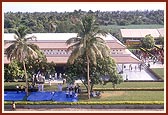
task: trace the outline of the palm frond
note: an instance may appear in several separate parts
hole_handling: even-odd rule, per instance
[[[103,57],[101,52],[96,45],[97,44],[93,44],[92,49],[94,50],[95,54],[101,58]]]
[[[81,38],[77,37],[73,37],[69,39],[66,41],[67,46],[68,45],[70,45],[72,43],[79,42]]]
[[[28,40],[37,40],[37,37],[33,35],[33,36],[25,38]]]
[[[80,43],[81,42],[78,42],[73,44],[67,48],[67,51],[73,50],[74,48],[79,47]]]
[[[74,63],[75,59],[76,59],[80,56],[83,55],[83,50],[84,52],[83,47],[78,47],[74,49],[71,54],[68,60],[69,63],[72,64]]]
[[[96,53],[93,49],[88,49],[91,50],[87,52],[88,58],[89,56],[90,61],[92,61],[95,66],[97,64]]]

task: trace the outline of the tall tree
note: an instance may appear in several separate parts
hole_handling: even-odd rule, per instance
[[[78,31],[79,29],[77,37],[71,38],[66,41],[66,42],[68,45],[72,44],[68,49],[68,50],[72,50],[72,52],[68,60],[69,63],[72,64],[74,63],[75,59],[76,59],[80,56],[84,55],[86,57],[87,63],[87,72],[88,92],[88,99],[90,99],[90,84],[89,69],[89,64],[92,63],[95,65],[96,65],[96,58],[97,56],[101,58],[102,58],[109,55],[109,48],[106,44],[104,40],[100,37],[98,36],[106,36],[107,33],[105,31],[101,30],[100,29],[94,17],[90,15],[85,15],[87,16],[82,17],[78,24],[77,25]]]
[[[33,44],[30,42],[28,42],[28,40],[32,40],[36,38],[35,36],[27,37],[26,37],[28,30],[25,26],[22,26],[18,28],[15,32],[14,41],[10,41],[11,45],[5,50],[6,56],[7,54],[7,59],[11,61],[15,59],[16,60],[17,60],[22,63],[23,63],[24,70],[26,82],[26,92],[28,97],[28,81],[27,77],[28,79],[27,72],[25,62],[28,57],[33,57],[37,56],[36,50],[37,52],[39,49],[39,47],[37,45]]]
[[[111,82],[113,86],[122,82],[123,81],[122,76],[117,73],[116,64],[114,60],[110,56],[102,59],[98,58],[97,60],[97,64],[96,65],[90,64],[90,70],[89,70],[91,82],[91,91],[93,91],[93,89],[94,85],[99,84],[103,84],[104,86],[107,82]],[[68,64],[67,65],[65,74],[66,74],[67,83],[73,83],[76,79],[80,79],[82,83],[83,83],[87,90],[87,70],[86,58],[83,57],[85,56],[81,56],[77,58],[72,65]]]
[[[146,49],[153,48],[155,46],[155,42],[153,36],[152,38],[151,34],[149,34],[145,36],[146,37],[141,40],[141,44],[143,48],[148,48]]]

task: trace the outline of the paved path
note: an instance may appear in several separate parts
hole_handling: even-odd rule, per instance
[[[157,79],[153,76],[155,75],[153,75],[144,68],[142,67],[141,71],[139,70],[141,69],[139,69],[137,64],[131,64],[132,67],[132,70],[129,69],[129,66],[130,64],[124,64],[125,68],[123,70],[123,74],[120,75],[122,75],[124,80],[126,80],[126,75],[129,81],[130,80],[155,80]],[[165,66],[160,63],[153,64],[151,61],[150,66],[150,68],[165,68],[163,67]],[[121,71],[122,66],[120,63],[118,66],[120,69]]]
[[[33,112],[37,112],[42,111],[42,112],[44,111],[56,113],[59,112],[66,112],[70,111],[77,112],[94,113],[99,112],[97,111],[102,112],[104,113],[105,112],[109,113],[107,112],[111,113],[116,112],[114,113],[119,112],[117,113],[122,112],[126,112],[124,111],[129,112],[146,112],[144,111],[150,112],[148,111],[153,112],[164,112],[164,109],[91,109],[75,108],[60,108],[62,109],[58,108],[52,109],[43,108],[41,109],[17,109],[16,111],[12,111],[12,112],[28,112],[28,113]],[[9,110],[5,110],[5,112],[10,111],[11,113],[11,111],[12,110],[7,109]]]

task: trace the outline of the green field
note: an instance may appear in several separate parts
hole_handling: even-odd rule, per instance
[[[97,98],[91,98],[90,102],[91,101],[163,101],[164,99],[164,92],[162,91],[105,91],[107,92],[103,92],[101,97]],[[87,101],[87,94],[79,96],[79,101],[85,101],[83,100]]]
[[[164,88],[164,82],[123,82],[123,83],[116,85],[116,88]],[[15,87],[18,83],[18,85],[23,85],[24,87],[25,83],[26,82],[5,82],[4,84],[4,88],[7,89],[15,89]],[[50,87],[49,84],[45,84],[44,86],[44,90],[47,91],[53,91],[57,90],[57,86],[56,84],[52,84]],[[108,83],[105,85],[95,85],[94,88],[113,88],[112,85],[112,83]],[[81,88],[84,89],[85,89],[84,85],[80,84]],[[66,84],[64,84],[63,87],[66,87]]]
[[[164,68],[152,68],[153,71],[159,76],[164,79],[165,75],[164,77]]]
[[[110,29],[114,32],[119,30],[120,29],[153,29],[162,28],[165,26],[163,25],[131,25],[123,26],[113,25],[109,25],[107,26],[100,26],[100,28],[109,30]]]

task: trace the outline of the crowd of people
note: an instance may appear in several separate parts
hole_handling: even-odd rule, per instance
[[[155,64],[157,62],[161,62],[161,64],[164,64],[164,49],[162,48],[154,48],[150,50],[150,51],[146,49],[147,50],[143,49],[145,50],[133,50],[132,53],[134,54],[141,60],[145,63],[148,63],[150,59],[151,61],[152,59],[153,64]]]

